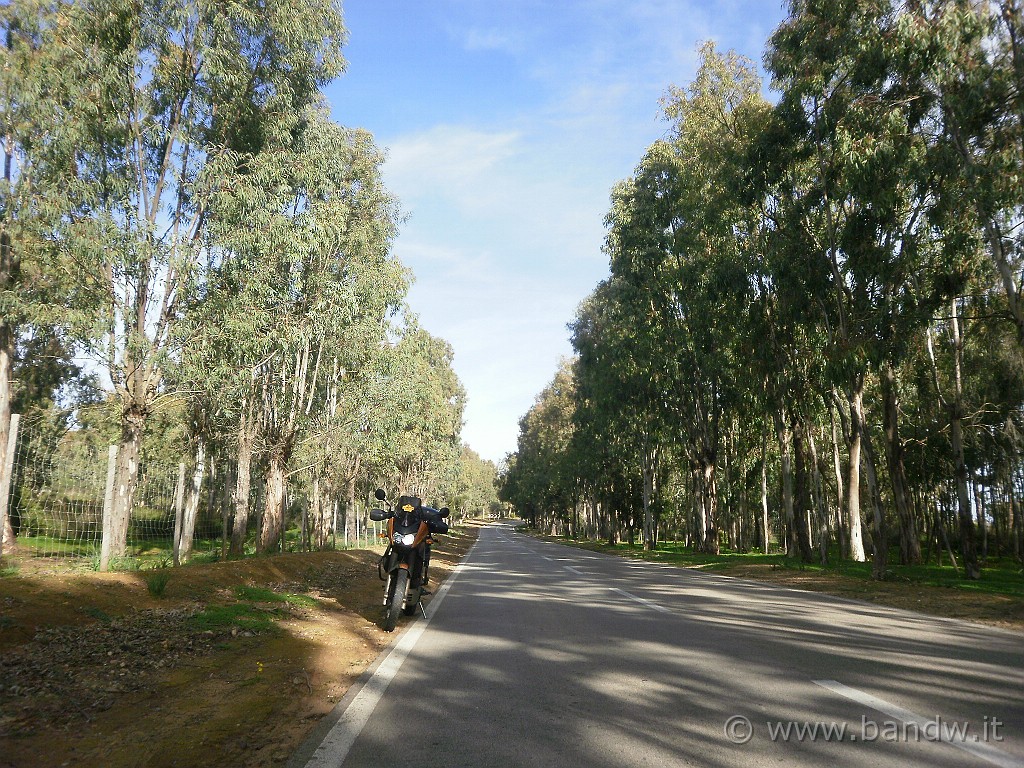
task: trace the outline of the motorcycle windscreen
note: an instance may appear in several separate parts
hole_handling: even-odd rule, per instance
[[[422,505],[422,499],[415,496],[401,495],[396,506],[396,511],[406,512],[406,513],[418,511]]]

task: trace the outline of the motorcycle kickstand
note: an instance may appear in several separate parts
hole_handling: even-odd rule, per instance
[[[423,605],[423,604],[421,600],[418,604],[419,607],[424,619],[426,619],[426,615],[424,606]]]

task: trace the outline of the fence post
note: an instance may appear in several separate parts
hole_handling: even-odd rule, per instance
[[[111,549],[111,522],[118,450],[118,445],[110,445],[108,452],[108,468],[104,499],[102,530],[102,537],[100,561],[100,570],[106,572],[109,568]]]
[[[13,475],[14,457],[16,446],[16,440],[19,426],[20,414],[11,414],[7,446],[4,463],[0,470],[0,558],[3,554],[4,538],[7,526],[7,512],[9,504],[10,490]]]

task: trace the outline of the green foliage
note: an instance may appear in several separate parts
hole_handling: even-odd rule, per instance
[[[269,589],[246,586],[239,586],[234,589],[234,593],[237,598],[250,602],[271,603],[286,603],[302,607],[313,607],[317,604],[315,599],[307,595],[300,595],[285,593],[279,593]]]
[[[542,517],[551,521],[567,518],[577,492],[574,480],[573,457],[569,451],[574,429],[573,423],[575,386],[569,361],[565,360],[554,379],[537,397],[534,405],[520,421],[519,451],[515,462],[509,465],[504,480],[501,498],[516,506],[533,525],[542,525]]]
[[[165,567],[153,570],[146,574],[145,579],[148,591],[153,597],[164,597],[167,586],[171,579],[172,575],[171,570]]]
[[[866,582],[874,580],[871,563],[855,563],[837,560],[827,565],[812,563],[794,563],[782,554],[767,554],[727,551],[712,555],[678,543],[662,542],[653,550],[647,550],[639,544],[630,545],[623,543],[612,546],[600,542],[582,543],[564,539],[564,543],[610,554],[668,564],[726,575],[742,573],[746,566],[760,566],[834,575],[845,580]],[[951,565],[893,565],[888,576],[892,581],[929,587],[939,587],[988,594],[1024,597],[1024,584],[1019,563],[1010,559],[991,561],[981,580],[964,580],[962,571]]]
[[[16,0],[0,9],[0,23],[9,34],[0,81],[0,113],[13,174],[1,182],[0,344],[16,362],[14,404],[38,426],[36,474],[58,465],[75,475],[103,461],[109,444],[120,444],[115,561],[131,567],[152,555],[127,552],[128,514],[168,529],[167,513],[135,503],[136,467],[198,455],[228,463],[203,500],[234,498],[236,510],[245,515],[251,477],[275,472],[288,479],[294,497],[313,501],[322,547],[326,510],[387,478],[416,484],[440,500],[463,496],[482,506],[482,493],[461,486],[460,433],[465,395],[451,368],[452,349],[399,315],[411,275],[390,251],[399,221],[398,205],[381,182],[382,154],[367,131],[341,126],[330,118],[321,89],[345,68],[340,49],[346,37],[339,2],[279,0],[253,5],[184,0],[149,5],[120,0],[78,3]],[[26,534],[33,533],[46,476],[17,484]],[[109,376],[113,391],[100,394],[72,355],[81,348]],[[277,548],[266,536],[282,527],[272,521],[259,533],[258,550]],[[235,463],[251,468],[243,483],[227,488]],[[69,489],[51,487],[48,501],[68,497]],[[269,517],[284,505],[264,498]]]
[[[104,623],[109,623],[112,621],[112,617],[102,610],[93,606],[83,606],[82,611],[88,615]]]
[[[498,471],[494,463],[483,459],[467,446],[463,445],[459,465],[457,492],[449,496],[447,506],[467,517],[479,516],[499,511],[501,507],[497,491]]]
[[[872,0],[793,2],[789,16],[770,38],[765,59],[779,97],[773,106],[763,98],[755,67],[741,56],[704,45],[696,78],[687,88],[670,87],[662,102],[670,131],[646,151],[633,175],[613,189],[606,244],[611,274],[581,306],[572,329],[577,356],[562,386],[546,389],[521,424],[520,443],[502,476],[501,497],[545,531],[553,520],[586,517],[590,536],[634,535],[641,505],[647,514],[645,545],[667,531],[712,552],[722,545],[767,549],[775,541],[807,562],[833,551],[850,556],[850,524],[863,514],[849,479],[871,513],[876,577],[887,572],[886,547],[898,544],[902,562],[913,565],[945,535],[961,546],[971,569],[976,535],[1000,551],[1024,556],[1022,430],[1024,426],[1024,336],[1020,297],[1024,116],[1019,103],[1021,9],[1013,3],[879,3]],[[551,411],[570,414],[571,438],[558,425]],[[562,407],[552,388],[575,393]],[[984,502],[986,520],[974,515]]]
[[[191,621],[197,629],[218,631],[230,627],[236,627],[256,633],[272,632],[276,630],[276,621],[286,615],[278,608],[267,609],[256,604],[272,604],[281,603],[303,607],[313,607],[317,602],[310,596],[276,592],[269,589],[240,585],[234,589],[235,597],[245,602],[207,607],[192,617]]]
[[[230,627],[235,627],[255,633],[266,633],[275,631],[276,627],[275,622],[276,614],[246,603],[224,605],[209,606],[195,614],[191,619],[191,623],[197,630],[206,631],[220,631]]]

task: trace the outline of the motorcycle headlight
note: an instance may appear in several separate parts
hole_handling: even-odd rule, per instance
[[[405,546],[412,546],[415,540],[415,534],[406,534],[402,536],[401,543]]]

